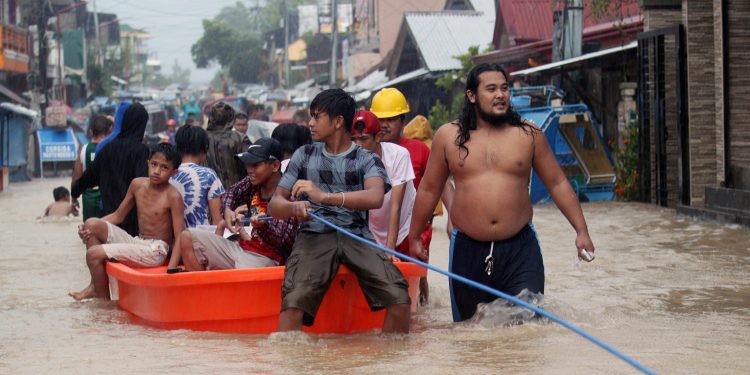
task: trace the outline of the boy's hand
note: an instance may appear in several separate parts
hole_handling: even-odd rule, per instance
[[[299,199],[302,194],[306,193],[309,199],[317,203],[321,203],[324,198],[325,198],[325,194],[311,181],[307,180],[298,180],[292,188],[291,195]]]
[[[228,230],[233,233],[237,233],[238,229],[239,229],[236,224],[237,220],[236,215],[234,211],[228,208],[227,208],[224,213],[224,219],[223,221],[226,228]]]
[[[416,240],[410,240],[410,252],[412,257],[419,259],[426,262],[428,261],[428,257],[425,253],[420,240],[418,237]]]
[[[242,225],[241,221],[244,215],[238,215],[238,213],[243,212],[247,212],[247,205],[242,205],[233,210],[227,208],[225,211],[224,220],[226,223],[226,227],[230,232],[234,233],[238,232]]]
[[[249,210],[247,204],[244,204],[239,206],[233,211],[237,214],[244,214]]]
[[[309,202],[305,201],[294,201],[296,202],[291,202],[292,206],[292,214],[300,221],[308,221],[312,219],[312,217],[308,215],[308,210],[311,206]]]
[[[83,226],[85,225],[79,225],[78,228],[78,233],[79,237],[83,240],[83,243],[86,243],[90,237],[92,235],[91,234],[90,230],[87,229]]]

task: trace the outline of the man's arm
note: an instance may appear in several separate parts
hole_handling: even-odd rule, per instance
[[[333,205],[350,209],[359,210],[368,210],[382,207],[385,191],[385,183],[382,178],[373,176],[368,178],[364,182],[364,189],[359,191],[326,193],[321,191],[312,181],[306,180],[298,180],[294,185],[290,194],[298,197],[303,193],[307,193],[308,197],[313,201],[320,204]]]
[[[184,202],[179,192],[175,188],[170,186],[169,192],[168,190],[170,205],[170,209],[174,239],[176,243],[184,229]]]
[[[81,160],[80,149],[78,155],[74,163],[74,168],[71,181],[71,184],[80,178],[83,173],[83,164]],[[85,147],[85,144],[84,146],[81,147]]]
[[[580,204],[576,195],[552,152],[544,135],[541,131],[534,131],[534,154],[532,164],[534,170],[540,178],[558,207],[563,214],[573,227],[577,234],[576,245],[580,258],[589,261],[585,257],[581,257],[581,251],[585,249],[590,252],[594,253],[594,245],[589,235],[587,225]]]
[[[441,127],[436,133],[433,142],[432,148],[424,176],[421,181],[417,194],[414,206],[410,228],[409,235],[410,250],[412,254],[426,261],[426,258],[420,239],[420,235],[424,230],[433,211],[444,189],[445,184],[449,174],[449,170],[446,155],[446,148],[451,146],[455,126],[448,124]]]
[[[135,200],[134,196],[136,189],[138,189],[140,183],[139,178],[135,178],[130,184],[127,192],[125,197],[121,203],[118,207],[116,211],[111,214],[102,217],[102,220],[109,222],[116,225],[120,224],[133,208],[135,204]]]
[[[400,230],[400,216],[407,183],[392,187],[391,194],[388,230],[387,234],[386,247],[390,249],[395,249],[397,245],[398,237]]]
[[[221,208],[221,196],[209,200],[208,203],[209,212],[211,219],[211,223],[214,225],[218,225],[222,221]]]
[[[87,169],[81,174],[80,178],[74,180],[71,185],[71,198],[75,200],[87,189],[99,186],[99,173],[102,157],[106,157],[106,152],[103,150],[98,157],[94,159]]]
[[[291,217],[296,217],[300,220],[309,220],[309,216],[307,214],[307,210],[310,206],[309,202],[303,201],[290,202],[291,193],[290,191],[280,186],[278,186],[271,200],[268,205],[267,210],[268,215],[276,219],[287,219]]]

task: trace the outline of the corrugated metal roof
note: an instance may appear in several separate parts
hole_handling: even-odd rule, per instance
[[[406,12],[405,14],[405,23],[414,39],[420,54],[426,66],[429,71],[439,71],[461,69],[461,64],[454,56],[466,53],[470,46],[478,45],[481,50],[485,48],[492,42],[495,18],[495,7],[494,0],[471,0],[476,11]]]
[[[500,0],[499,4],[506,31],[509,38],[521,44],[541,40],[551,39],[553,31],[553,10],[554,0]],[[601,19],[597,19],[592,15],[590,1],[584,0],[584,17],[583,24],[584,28],[628,17],[643,14],[636,0],[624,0],[619,3],[610,5],[610,9],[603,15]],[[558,6],[561,6],[561,2],[557,1]]]

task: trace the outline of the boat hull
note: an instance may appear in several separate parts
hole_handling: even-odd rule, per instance
[[[108,263],[107,267],[112,295],[120,308],[130,313],[136,322],[161,329],[185,329],[205,331],[267,334],[276,331],[279,318],[284,267],[275,267],[252,269],[194,272],[167,275],[165,267],[145,268],[132,268],[120,263]],[[345,267],[341,266],[322,302],[313,326],[303,328],[308,333],[349,333],[366,331],[382,327],[386,311],[371,312],[354,274]],[[419,279],[427,274],[425,269],[413,263],[397,262],[396,265],[408,280],[413,312],[416,308]]]

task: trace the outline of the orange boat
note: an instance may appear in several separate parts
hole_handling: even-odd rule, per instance
[[[166,267],[144,268],[131,268],[123,264],[109,262],[107,268],[113,300],[117,299],[118,306],[133,315],[137,321],[150,326],[165,329],[186,329],[205,331],[267,334],[277,330],[281,301],[281,287],[283,279],[284,267],[194,272],[166,274]],[[345,267],[341,266],[322,302],[313,326],[303,328],[308,333],[351,333],[381,328],[385,317],[385,311],[371,312],[354,274]],[[396,264],[408,281],[413,312],[416,308],[419,279],[427,274],[425,269],[413,263],[397,262]]]

